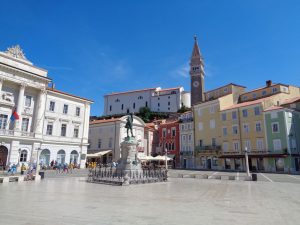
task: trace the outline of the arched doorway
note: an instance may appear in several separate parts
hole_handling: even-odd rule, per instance
[[[65,162],[65,155],[66,155],[64,150],[59,150],[57,154],[57,163],[60,164],[64,164]]]
[[[0,169],[4,169],[6,165],[7,162],[8,150],[5,146],[1,145],[0,148]]]
[[[45,166],[49,166],[50,162],[50,151],[47,149],[43,149],[40,155],[39,162],[41,165]]]
[[[75,150],[73,150],[70,155],[70,163],[73,163],[75,166],[78,162],[78,159],[79,155],[77,151]]]

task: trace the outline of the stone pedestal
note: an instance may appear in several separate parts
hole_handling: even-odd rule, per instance
[[[129,185],[130,179],[130,173],[138,173],[142,172],[141,162],[140,161],[137,157],[137,149],[138,143],[135,137],[126,137],[124,141],[121,144],[121,158],[118,162],[117,169],[117,171],[122,173],[124,177],[124,181],[123,185]]]

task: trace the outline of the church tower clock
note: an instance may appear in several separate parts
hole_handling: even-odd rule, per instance
[[[194,40],[194,45],[190,62],[190,66],[191,86],[191,103],[192,107],[194,105],[205,101],[204,90],[204,65],[203,60],[201,56],[197,41],[197,37],[195,35]]]

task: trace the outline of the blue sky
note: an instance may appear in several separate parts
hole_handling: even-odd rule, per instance
[[[20,44],[29,60],[38,66],[48,70],[58,89],[64,91],[94,100],[91,115],[101,115],[103,111],[103,95],[112,92],[160,86],[164,88],[182,86],[189,91],[188,64],[192,50],[194,33],[198,36],[198,42],[205,61],[205,89],[209,90],[231,82],[246,86],[250,90],[264,85],[266,80],[300,86],[300,1],[294,0],[279,1],[273,0],[193,0],[185,1],[181,0],[121,1],[105,1],[29,0],[17,1],[1,1],[0,14],[0,50],[4,51],[9,46]]]

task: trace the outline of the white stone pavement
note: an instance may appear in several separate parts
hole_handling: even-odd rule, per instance
[[[254,182],[246,182],[219,180],[188,179],[179,179],[171,178],[169,182],[165,183],[148,184],[125,187],[86,183],[83,178],[68,178],[64,179],[54,179],[44,180],[39,183],[29,182],[4,184],[0,185],[0,225],[48,225],[82,224],[86,225],[97,224],[105,225],[114,224],[134,224],[138,225],[163,224],[169,225],[178,224],[190,225],[191,224],[219,225],[236,224],[299,224],[300,218],[300,185],[288,183]]]

